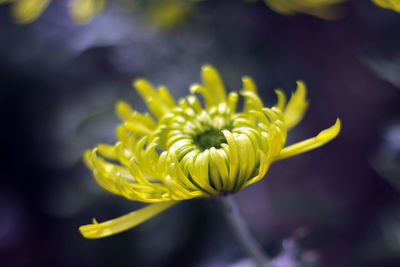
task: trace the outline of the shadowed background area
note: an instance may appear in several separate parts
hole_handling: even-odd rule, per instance
[[[267,253],[279,259],[280,267],[305,266],[337,267],[342,266],[400,266],[400,84],[398,79],[400,67],[400,13],[379,8],[368,1],[350,1],[343,5],[344,17],[330,22],[306,15],[283,16],[273,12],[260,2],[250,3],[227,0],[198,2],[182,22],[166,30],[148,22],[138,9],[132,13],[122,11],[120,6],[113,5],[87,25],[79,26],[73,24],[61,4],[52,4],[36,22],[23,26],[13,23],[7,5],[0,5],[0,66],[2,130],[2,162],[0,192],[0,261],[6,266],[225,266],[242,261],[247,256],[226,225],[218,199],[200,199],[183,202],[153,219],[127,232],[99,240],[85,240],[77,230],[79,226],[90,222],[94,216],[100,221],[117,217],[143,206],[106,192],[98,186],[81,160],[83,151],[99,143],[115,142],[115,127],[119,122],[114,113],[114,105],[118,99],[124,99],[143,112],[146,106],[130,86],[133,79],[143,76],[157,85],[166,85],[176,98],[186,95],[191,84],[199,81],[201,64],[210,63],[219,70],[229,90],[241,90],[241,76],[248,75],[254,78],[264,101],[270,105],[275,103],[274,89],[281,88],[288,94],[295,90],[295,80],[303,80],[308,85],[310,106],[305,118],[289,135],[289,144],[305,139],[332,125],[338,116],[343,122],[342,133],[333,141],[320,149],[273,164],[264,179],[237,194],[238,202],[251,229]]]

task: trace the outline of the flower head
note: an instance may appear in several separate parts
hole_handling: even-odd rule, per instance
[[[383,8],[390,9],[397,12],[400,12],[400,1],[396,0],[372,0],[375,4]]]
[[[306,88],[303,82],[298,82],[296,91],[287,103],[285,94],[281,90],[276,91],[278,100],[276,105],[270,108],[265,107],[257,92],[256,86],[251,78],[243,77],[243,89],[240,93],[244,100],[242,111],[237,111],[239,95],[235,92],[227,93],[219,74],[213,67],[206,65],[202,67],[202,84],[191,85],[189,96],[176,102],[165,87],[154,88],[152,84],[142,79],[135,80],[133,85],[146,103],[151,113],[143,114],[133,110],[126,102],[119,102],[116,107],[117,112],[124,122],[117,129],[118,142],[114,145],[100,145],[84,154],[85,161],[92,170],[97,182],[108,191],[135,201],[156,203],[114,220],[82,226],[79,231],[87,238],[98,238],[114,234],[139,224],[180,201],[193,198],[214,196],[234,193],[258,181],[263,178],[272,162],[299,154],[320,146],[333,139],[340,132],[340,123],[339,119],[331,128],[320,132],[317,136],[289,146],[285,147],[287,132],[301,120],[308,105],[306,98]],[[203,106],[196,94],[200,94],[204,100]]]

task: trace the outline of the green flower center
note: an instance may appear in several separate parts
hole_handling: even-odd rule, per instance
[[[204,131],[193,136],[193,142],[199,149],[203,151],[212,147],[219,149],[223,143],[227,143],[226,139],[222,132],[222,129],[211,128],[209,129]]]

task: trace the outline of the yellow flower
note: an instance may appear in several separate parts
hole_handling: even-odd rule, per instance
[[[157,26],[162,29],[170,29],[182,23],[194,9],[194,2],[186,0],[158,0],[148,6],[148,14],[149,18],[153,25]]]
[[[398,0],[372,0],[375,4],[383,8],[389,9],[393,10],[397,12],[400,12],[400,1]]]
[[[36,19],[42,14],[49,4],[50,4],[51,0],[0,0],[0,3],[4,3],[9,2],[13,3],[12,6],[12,14],[16,22],[23,24],[30,23]],[[74,21],[79,24],[83,24],[88,23],[91,19],[97,15],[102,12],[105,6],[106,0],[69,0],[69,11]]]
[[[294,127],[303,117],[308,105],[306,98],[306,88],[303,82],[298,82],[296,91],[287,103],[285,94],[281,90],[276,91],[278,100],[276,105],[270,108],[265,107],[257,92],[256,86],[250,77],[242,77],[243,89],[240,93],[244,100],[242,112],[236,111],[239,95],[235,92],[227,93],[219,74],[213,67],[206,65],[202,67],[202,84],[195,84],[190,87],[191,94],[176,103],[166,88],[162,86],[157,89],[148,81],[141,79],[134,81],[133,85],[146,103],[152,115],[135,111],[125,102],[118,102],[115,109],[124,122],[117,129],[118,142],[114,145],[100,145],[84,154],[84,159],[93,172],[95,179],[104,189],[132,200],[151,203],[155,203],[144,208],[110,221],[81,226],[80,231],[87,238],[100,238],[120,232],[137,225],[181,201],[193,198],[232,194],[258,181],[263,178],[272,162],[296,155],[321,146],[336,137],[341,128],[339,118],[332,127],[321,132],[315,137],[285,147],[287,131]],[[195,94],[200,94],[204,99],[204,106]]]
[[[346,1],[347,0],[264,0],[267,5],[272,9],[279,13],[286,15],[292,15],[298,13],[304,13],[318,17],[326,19],[334,19],[340,16],[337,9],[333,9],[333,5]]]
[[[146,3],[145,12],[149,17],[152,23],[160,28],[167,29],[178,25],[185,20],[188,15],[193,10],[194,2],[183,0],[141,0]],[[5,3],[12,3],[12,15],[17,23],[25,24],[30,23],[38,18],[45,10],[51,2],[53,0],[0,0],[0,4]],[[68,4],[69,12],[74,22],[78,24],[84,24],[88,23],[96,16],[103,12],[106,5],[106,0],[68,0]],[[140,1],[134,0],[134,4],[140,4]]]

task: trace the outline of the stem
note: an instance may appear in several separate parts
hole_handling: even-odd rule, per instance
[[[256,267],[272,267],[269,263],[270,259],[263,251],[259,244],[256,241],[250,233],[248,228],[241,214],[234,198],[232,195],[228,195],[221,198],[222,202],[224,206],[224,213],[235,234],[244,248],[253,259]]]

